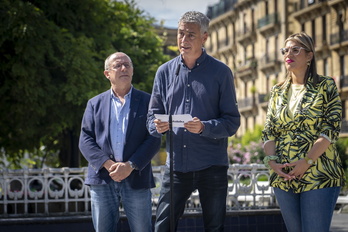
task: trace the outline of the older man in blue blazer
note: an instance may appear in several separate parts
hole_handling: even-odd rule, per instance
[[[119,208],[121,201],[127,217],[131,231],[146,232],[152,231],[152,221],[151,188],[155,186],[151,164],[151,159],[160,149],[160,140],[148,134],[146,123],[150,95],[133,87],[131,83],[133,74],[133,65],[129,56],[119,51],[109,56],[105,61],[105,68],[104,75],[110,80],[111,89],[94,97],[88,101],[82,122],[79,146],[81,152],[88,162],[88,175],[84,183],[90,186],[93,224],[97,232],[117,232],[117,223],[119,219]]]

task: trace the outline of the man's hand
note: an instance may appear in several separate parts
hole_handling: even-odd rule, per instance
[[[194,116],[193,120],[186,123],[184,123],[184,127],[189,131],[192,133],[194,133],[198,134],[202,132],[204,128],[204,126],[200,120],[199,118],[195,117]]]
[[[156,128],[157,132],[162,134],[169,130],[169,122],[162,122],[161,120],[157,119],[154,120],[154,121]]]
[[[115,181],[120,182],[129,176],[133,170],[133,169],[128,162],[117,162],[117,163],[111,160],[107,160],[103,165],[108,171],[109,172],[109,176]]]
[[[109,174],[112,179],[117,182],[120,182],[125,179],[130,175],[133,170],[128,162],[117,162],[111,166],[109,170]]]

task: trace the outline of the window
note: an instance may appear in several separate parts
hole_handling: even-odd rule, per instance
[[[325,42],[327,42],[326,36],[327,32],[326,27],[326,15],[323,15],[322,18],[322,40],[323,44]]]
[[[265,54],[266,62],[269,62],[269,50],[268,52],[269,46],[269,41],[267,37],[266,41]]]
[[[340,86],[341,88],[344,87],[348,86],[347,79],[348,81],[348,77],[345,76],[344,55],[341,55],[339,59],[340,65]]]
[[[340,58],[340,73],[343,78],[345,75],[345,69],[344,66],[345,68],[344,61],[345,60],[344,57],[345,59],[344,55],[341,55]]]
[[[229,43],[228,29],[228,26],[225,26],[225,45],[227,46]]]
[[[243,32],[244,34],[247,33],[247,27],[246,18],[246,14],[244,11],[243,16]]]
[[[278,36],[279,35],[275,36],[275,49],[274,53],[275,51],[274,58],[277,62],[278,58],[277,60],[278,54],[281,54],[277,51],[279,51],[278,46]]]
[[[347,121],[346,116],[346,106],[345,105],[346,101],[344,100],[340,101],[342,102],[342,120],[343,118],[342,127],[344,125],[344,121]]]
[[[315,19],[313,19],[311,23],[312,25],[312,38],[315,46],[316,42],[316,32],[315,28],[316,30],[315,25]]]
[[[328,65],[327,58],[326,58],[324,59],[323,60],[323,75],[326,76],[327,76],[329,72],[328,71]]]
[[[339,33],[339,40],[340,42],[343,41],[344,35],[344,22],[345,16],[344,16],[342,11],[340,11],[338,15],[338,19]]]
[[[235,46],[236,40],[236,35],[235,24],[233,21],[232,28],[232,33],[233,43]]]
[[[274,11],[275,13],[278,12],[278,0],[274,0]]]
[[[254,31],[254,26],[255,28],[254,24],[254,20],[255,22],[254,17],[254,13],[255,15],[254,9],[252,9],[251,14],[251,30]]]
[[[265,15],[267,16],[269,14],[268,9],[268,5],[269,5],[268,1],[265,1]]]

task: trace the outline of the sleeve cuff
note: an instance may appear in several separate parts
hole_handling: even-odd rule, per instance
[[[331,139],[325,134],[321,133],[320,136],[326,139],[331,143],[333,143]]]

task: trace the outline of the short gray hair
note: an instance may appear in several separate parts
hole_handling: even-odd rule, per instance
[[[178,24],[183,23],[195,23],[199,25],[201,33],[203,34],[206,32],[208,33],[209,24],[210,20],[206,15],[200,12],[196,11],[189,11],[185,13],[184,13],[179,20]]]
[[[130,64],[133,65],[131,58],[126,54],[122,52],[117,52],[110,54],[106,59],[104,65],[104,70],[109,70],[110,66],[110,63],[114,61],[115,59],[119,57],[119,55],[125,56],[128,57],[129,61],[130,59]]]

